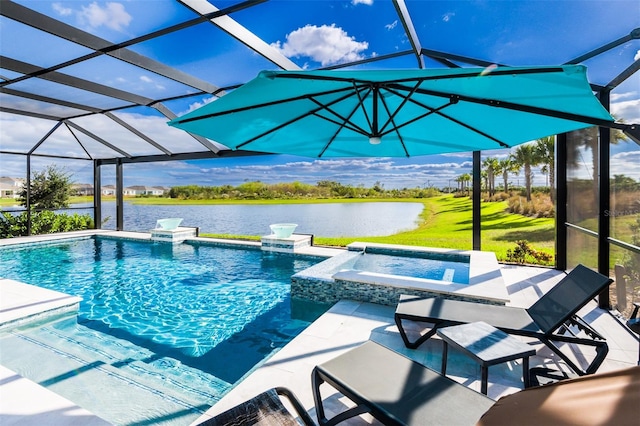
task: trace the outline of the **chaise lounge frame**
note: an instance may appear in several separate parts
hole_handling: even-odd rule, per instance
[[[228,410],[198,424],[198,426],[232,426],[259,425],[300,426],[300,422],[305,426],[315,426],[313,421],[299,400],[292,391],[284,387],[276,387],[267,390],[244,402]],[[280,397],[284,397],[290,403],[298,417],[296,418],[283,404]]]
[[[507,333],[535,338],[539,340],[565,361],[570,368],[580,375],[591,374],[597,371],[608,353],[608,346],[604,338],[580,317],[576,313],[598,294],[611,284],[611,279],[580,264],[528,309],[515,307],[482,304],[439,297],[425,298],[401,294],[394,317],[398,329],[406,347],[415,349],[430,338],[441,327],[483,321]],[[595,348],[596,355],[592,362],[583,370],[559,347],[563,343],[591,346]],[[411,342],[404,326],[404,321],[431,323],[433,327],[427,332]],[[583,332],[588,337],[578,337],[579,332]],[[571,328],[576,326],[578,333],[574,333]]]
[[[425,366],[393,351],[374,341],[367,341],[363,344],[315,367],[312,373],[312,386],[317,418],[320,426],[333,426],[358,415],[368,413],[387,426],[423,425],[475,424],[480,418],[495,403],[492,399],[452,380]],[[320,388],[324,384],[328,384],[353,402],[355,406],[346,409],[328,418]]]

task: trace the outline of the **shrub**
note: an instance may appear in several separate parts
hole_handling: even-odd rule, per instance
[[[516,241],[516,247],[513,249],[508,249],[506,255],[507,261],[522,264],[528,263],[531,264],[541,264],[546,265],[551,263],[553,259],[553,256],[547,253],[538,251],[529,246],[528,242],[524,240]]]
[[[556,216],[554,206],[547,194],[535,193],[532,197],[531,201],[527,201],[525,196],[515,195],[508,199],[508,204],[507,211],[511,213],[520,214],[526,216],[542,218],[547,218]]]
[[[75,231],[94,228],[94,223],[91,215],[80,215],[76,214],[70,215],[64,213],[58,214],[51,211],[43,211],[39,212],[33,211],[31,214],[31,234],[33,235]],[[9,238],[27,235],[27,211],[15,216],[7,212],[3,212],[0,216],[0,238]]]

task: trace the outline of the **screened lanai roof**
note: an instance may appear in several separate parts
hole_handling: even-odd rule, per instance
[[[639,7],[636,1],[579,1],[563,2],[566,13],[548,19],[548,25],[542,27],[532,14],[540,13],[541,2],[500,2],[381,0],[324,1],[209,1],[205,0],[109,1],[0,1],[0,154],[15,154],[127,162],[216,157],[248,154],[241,151],[231,151],[214,141],[167,126],[167,121],[224,95],[256,76],[261,70],[434,68],[584,64],[588,69],[588,78],[594,90],[609,90],[625,84],[634,89],[636,106],[640,97],[640,52]],[[511,7],[513,22],[496,23],[491,10]],[[539,46],[542,32],[552,33],[553,45]],[[487,51],[478,47],[489,39],[495,47]],[[467,36],[471,27],[485,39]]]

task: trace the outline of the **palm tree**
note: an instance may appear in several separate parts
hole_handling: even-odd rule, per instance
[[[487,187],[490,197],[495,194],[495,176],[497,171],[499,167],[499,163],[497,158],[493,157],[487,157],[483,162],[483,166],[486,167],[487,179]]]
[[[583,147],[591,151],[593,192],[594,200],[597,199],[599,188],[599,182],[598,178],[599,170],[599,136],[598,127],[594,126],[569,132],[570,139],[578,143],[569,143],[568,160],[572,166],[576,167],[582,157],[579,152]],[[628,138],[620,129],[610,129],[610,143],[615,146]],[[623,123],[626,121],[622,118],[618,118],[614,116],[617,122]]]
[[[553,203],[555,199],[555,136],[547,136],[536,141],[536,147],[538,159],[543,165],[543,172],[548,173],[549,178],[550,198]]]
[[[472,179],[471,175],[467,173],[461,175],[461,179],[463,188],[463,191],[468,193],[468,184]]]
[[[497,173],[501,173],[503,178],[504,186],[504,192],[508,192],[508,181],[509,173],[517,173],[518,169],[517,165],[510,156],[505,158],[500,160],[499,159]]]
[[[528,143],[523,145],[518,146],[512,156],[513,161],[519,166],[517,169],[524,168],[526,195],[527,201],[531,201],[531,187],[533,174],[531,168],[540,163],[540,161],[535,144]]]
[[[465,173],[455,178],[455,181],[458,183],[460,192],[465,192],[467,187],[467,183],[471,180],[471,176],[467,173]]]

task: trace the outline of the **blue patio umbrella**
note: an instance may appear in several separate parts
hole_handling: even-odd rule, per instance
[[[231,149],[319,157],[368,157],[411,156],[505,148],[550,135],[571,131],[595,125],[610,126],[614,120],[593,94],[586,77],[586,67],[577,65],[519,68],[514,67],[405,70],[263,71],[254,79],[225,96],[183,116],[170,121],[170,125],[213,140]]]

